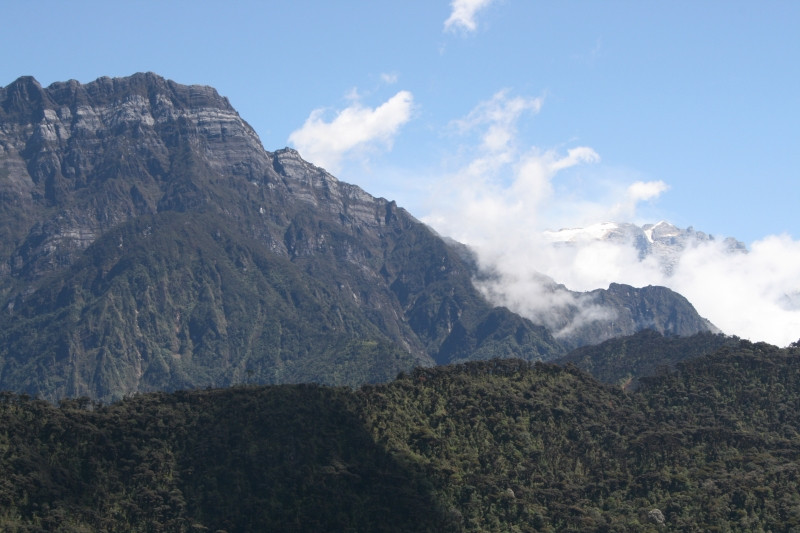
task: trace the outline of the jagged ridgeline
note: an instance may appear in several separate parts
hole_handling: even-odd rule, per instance
[[[415,370],[388,384],[352,389],[308,385],[254,386],[184,392],[145,394],[91,410],[88,400],[64,400],[60,406],[7,393],[0,396],[0,529],[7,531],[602,531],[637,532],[676,531],[793,531],[800,528],[800,434],[800,351],[740,342],[712,355],[677,364],[676,372],[645,380],[634,394],[600,383],[576,368],[511,360],[494,360]]]
[[[547,330],[503,309],[495,309],[472,287],[472,267],[444,241],[392,202],[375,198],[306,162],[290,149],[266,153],[254,131],[213,88],[176,84],[149,73],[121,79],[102,78],[85,85],[72,81],[43,88],[32,77],[21,78],[0,92],[0,387],[51,399],[81,396],[110,400],[140,391],[255,383],[314,382],[353,385],[386,380],[415,366],[494,357],[548,358],[564,350]]]
[[[355,385],[383,381],[414,367],[493,358],[551,359],[572,348],[653,327],[663,334],[686,335],[713,329],[685,299],[667,289],[614,286],[585,297],[608,308],[606,318],[555,338],[549,329],[492,304],[472,285],[477,270],[464,248],[445,241],[390,200],[376,198],[306,162],[293,149],[265,152],[255,132],[212,87],[180,85],[150,73],[83,84],[73,81],[43,87],[29,76],[0,89],[0,388],[52,399],[85,396],[106,401],[143,391],[255,383],[312,382]],[[580,311],[577,307],[550,321],[561,329]]]

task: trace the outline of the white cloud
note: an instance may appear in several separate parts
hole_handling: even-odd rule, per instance
[[[518,121],[527,113],[538,113],[542,105],[542,98],[511,97],[508,90],[500,90],[490,100],[480,103],[463,119],[453,121],[452,124],[463,136],[478,131],[480,140],[478,154],[462,172],[466,172],[474,179],[479,179],[479,176],[489,176],[513,160],[514,154],[518,149],[516,142]]]
[[[451,5],[451,14],[444,24],[445,31],[453,31],[460,29],[469,32],[476,31],[477,25],[475,19],[477,12],[491,4],[493,0],[452,0]]]
[[[456,171],[440,181],[433,191],[429,215],[422,218],[439,232],[475,247],[481,267],[493,275],[478,285],[494,301],[562,333],[583,322],[598,318],[609,311],[556,287],[545,276],[576,291],[590,291],[617,282],[635,286],[664,285],[684,295],[701,314],[727,333],[783,346],[800,338],[800,243],[787,236],[770,236],[752,244],[749,253],[731,253],[722,240],[696,242],[686,248],[669,276],[655,255],[642,259],[632,242],[610,242],[585,239],[572,246],[559,246],[543,236],[547,228],[584,227],[592,223],[637,221],[643,203],[652,202],[670,188],[662,180],[633,179],[626,171],[610,177],[606,168],[597,173],[579,167],[600,162],[600,156],[590,147],[583,146],[562,150],[522,147],[517,132],[518,121],[528,112],[535,114],[543,105],[540,99],[513,98],[503,90],[455,123],[460,133],[471,133],[472,146],[463,146],[459,153],[468,155]],[[579,172],[586,187],[569,189],[552,185],[565,173]],[[558,311],[573,307],[579,310],[569,323]],[[553,227],[555,214],[560,225]]]
[[[413,109],[413,95],[407,91],[400,91],[383,104],[373,109],[362,105],[355,89],[347,97],[354,103],[337,113],[331,121],[325,121],[325,110],[319,109],[313,110],[302,127],[291,133],[288,140],[302,155],[305,159],[334,173],[338,171],[341,160],[344,156],[355,153],[362,154],[367,151],[379,148],[391,148],[394,139],[401,127],[410,120]]]
[[[637,181],[631,184],[627,187],[621,200],[613,205],[606,216],[607,220],[621,221],[629,221],[634,219],[637,208],[640,203],[658,198],[661,194],[670,188],[665,182],[659,180],[657,181]]]
[[[696,307],[725,332],[758,341],[765,341],[780,345],[786,345],[800,338],[800,308],[795,304],[800,293],[800,242],[786,235],[766,237],[753,243],[748,254],[728,254],[721,242],[707,243],[691,248],[684,253],[672,279],[664,280],[667,285],[686,296]]]
[[[650,285],[666,286],[685,296],[703,316],[710,320],[724,332],[757,341],[764,341],[783,346],[800,338],[800,242],[784,235],[767,237],[752,244],[749,253],[732,253],[722,239],[693,243],[683,252],[671,275],[665,273],[657,259],[651,255],[642,261],[632,243],[588,240],[576,242],[573,246],[557,246],[532,236],[515,245],[514,252],[496,259],[495,270],[507,273],[493,290],[495,294],[514,294],[517,300],[541,298],[537,293],[519,282],[520,279],[535,279],[541,272],[574,290],[585,291],[606,287],[613,282],[624,283],[639,287]],[[529,302],[515,305],[511,307],[534,318],[536,305]]]
[[[628,187],[628,194],[631,200],[638,202],[653,199],[670,188],[661,180],[657,181],[644,182],[640,181],[635,182]]]
[[[599,162],[600,158],[598,154],[592,149],[588,147],[577,147],[572,149],[569,149],[566,157],[558,158],[553,161],[550,168],[551,172],[554,173],[560,170],[574,166],[583,163],[594,163]]]
[[[396,84],[399,78],[397,74],[395,73],[382,73],[380,76],[382,82],[388,85]]]
[[[464,118],[452,122],[460,129],[465,132],[488,123],[490,130],[497,127],[508,129],[513,128],[524,112],[529,111],[538,114],[544,101],[541,97],[529,98],[519,96],[511,97],[507,88],[495,93],[491,99],[480,103]]]

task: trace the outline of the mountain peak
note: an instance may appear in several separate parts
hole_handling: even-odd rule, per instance
[[[638,250],[640,260],[650,256],[656,257],[667,275],[671,274],[681,254],[687,247],[698,243],[715,241],[714,236],[695,230],[692,226],[682,229],[665,220],[652,224],[640,226],[630,223],[620,223],[606,222],[587,226],[583,228],[574,228],[544,232],[545,239],[556,244],[574,246],[603,241],[633,246]],[[723,242],[729,252],[747,252],[744,243],[732,238],[726,238]]]
[[[677,236],[681,234],[681,230],[667,221],[662,220],[655,224],[645,224],[642,229],[649,242],[653,243],[660,239]]]
[[[17,90],[21,89],[34,88],[41,90],[42,86],[34,76],[27,75],[25,76],[20,76],[5,89],[13,89]]]
[[[28,117],[40,112],[48,103],[49,98],[39,82],[32,76],[22,76],[4,88],[0,90],[0,104],[4,113],[10,115],[22,115]]]
[[[83,85],[73,80],[42,87],[32,78],[22,78],[3,91],[0,130],[0,388],[22,390],[50,398],[85,395],[107,400],[137,391],[241,383],[244,375],[263,383],[310,381],[352,385],[383,380],[413,366],[488,358],[546,359],[563,353],[565,345],[546,326],[492,304],[474,284],[475,264],[397,205],[337,179],[289,147],[268,154],[254,131],[213,87],[182,85],[147,72],[121,78],[104,77]],[[641,308],[668,301],[669,295],[648,299],[651,291],[628,292],[644,305],[607,290],[620,312],[614,324],[602,321],[590,332],[592,341],[641,323]],[[591,230],[594,238],[626,239],[642,230],[630,224],[604,223]]]
[[[44,89],[31,79],[23,79],[2,92],[4,103],[14,97],[15,113],[0,113],[0,388],[26,391],[47,398],[86,395],[107,400],[138,391],[238,383],[246,376],[263,383],[306,381],[356,385],[390,378],[411,367],[471,358],[505,357],[548,358],[564,350],[546,328],[490,304],[472,283],[472,268],[439,237],[392,202],[372,196],[356,186],[341,182],[290,148],[267,153],[253,130],[212,87],[179,84],[148,72],[122,78],[99,78],[91,83],[58,82]]]

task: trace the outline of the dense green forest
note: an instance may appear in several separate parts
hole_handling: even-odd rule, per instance
[[[414,370],[384,385],[366,385],[359,389],[304,385],[254,386],[138,395],[106,406],[83,399],[65,400],[58,405],[5,392],[0,399],[0,531],[637,531],[794,531],[800,527],[800,350],[739,341],[710,355],[677,363],[676,368],[642,380],[636,392],[601,383],[575,366],[495,360]]]
[[[626,389],[634,389],[639,386],[639,378],[656,374],[672,368],[681,361],[712,353],[725,346],[736,346],[740,340],[736,337],[706,332],[685,336],[666,336],[650,329],[646,329],[629,336],[616,337],[595,345],[590,345],[579,348],[551,361],[563,365],[572,363],[604,383],[618,384]]]

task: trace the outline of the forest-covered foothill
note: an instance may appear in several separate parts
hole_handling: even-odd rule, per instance
[[[253,386],[139,395],[105,406],[82,399],[62,401],[59,406],[6,392],[0,398],[0,531],[763,531],[793,531],[800,526],[800,350],[739,341],[710,355],[678,363],[674,370],[643,379],[634,393],[598,381],[574,366],[495,360],[421,369],[401,375],[391,383],[354,389],[307,385]]]

